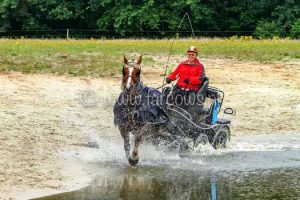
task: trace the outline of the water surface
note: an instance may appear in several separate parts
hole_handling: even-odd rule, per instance
[[[41,198],[45,200],[62,199],[141,199],[189,199],[193,200],[200,199],[300,199],[300,139],[299,134],[277,134],[273,135],[260,135],[235,138],[227,150],[217,151],[208,146],[202,146],[190,155],[184,158],[179,157],[176,153],[155,149],[154,147],[143,144],[141,148],[141,159],[138,167],[130,167],[124,156],[123,148],[119,144],[122,140],[102,138],[96,140],[100,145],[100,150],[92,149],[73,153],[87,162],[88,169],[91,173],[95,174],[95,178],[91,185],[78,191]]]

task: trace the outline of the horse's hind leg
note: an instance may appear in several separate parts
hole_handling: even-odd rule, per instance
[[[130,150],[131,146],[130,147],[129,131],[125,128],[127,127],[122,127],[124,126],[120,127],[119,128],[119,129],[124,141],[124,149],[126,154],[126,158],[128,159],[130,154]]]

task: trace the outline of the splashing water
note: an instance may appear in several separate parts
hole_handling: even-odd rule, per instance
[[[265,134],[249,136],[236,137],[233,140],[230,144],[229,151],[266,151],[295,150],[299,150],[300,148],[300,133],[287,133],[283,134]]]
[[[289,134],[260,135],[236,137],[232,138],[232,141],[227,149],[220,150],[216,150],[209,145],[200,145],[187,156],[185,157],[180,157],[178,152],[173,152],[163,148],[163,147],[158,148],[146,143],[141,144],[139,149],[140,157],[139,166],[166,167],[176,169],[180,169],[214,171],[251,170],[300,166],[300,139],[298,134],[289,133]],[[103,163],[115,165],[129,165],[126,159],[123,147],[123,141],[121,137],[107,138],[100,138],[97,134],[91,133],[90,136],[91,140],[97,143],[98,149],[81,149],[76,151],[77,155],[86,162]]]

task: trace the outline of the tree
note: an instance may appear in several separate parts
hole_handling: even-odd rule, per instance
[[[289,35],[290,32],[293,24],[300,15],[300,1],[298,0],[287,0],[282,2],[284,3],[282,4],[277,6],[274,10],[272,14],[272,17],[276,20],[274,20],[277,24],[277,25],[281,27],[281,34],[282,36],[286,36]]]
[[[194,30],[203,31],[217,31],[206,36],[221,36],[218,31],[222,33],[225,31],[247,31],[263,37],[271,37],[271,35],[277,35],[278,27],[280,28],[280,36],[285,36],[289,35],[295,22],[300,16],[300,0],[255,0],[251,1],[229,0],[220,1],[210,0],[102,0],[0,0],[0,28],[6,30],[23,30],[44,29],[49,30],[64,29],[68,28],[73,29],[96,29],[104,31],[108,30],[106,36],[112,33],[123,36],[148,36],[143,34],[148,31],[158,31],[166,33],[166,36],[170,36],[167,31],[175,31],[185,13],[189,14]],[[186,36],[190,35],[189,23],[185,20],[181,27],[180,31],[187,31]],[[275,32],[271,28],[277,27]]]
[[[259,38],[260,39],[266,39],[275,37],[280,35],[280,29],[275,22],[264,21],[260,21],[256,28],[254,33],[255,37]]]
[[[298,18],[292,26],[291,30],[291,34],[290,34],[292,38],[296,39],[300,39],[300,18]]]
[[[28,15],[28,4],[26,0],[3,0],[1,1],[0,2],[0,28],[5,29],[21,29],[23,23]]]

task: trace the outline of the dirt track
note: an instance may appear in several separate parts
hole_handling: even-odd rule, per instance
[[[21,192],[29,188],[51,188],[59,191],[65,188],[64,182],[69,179],[62,170],[62,161],[58,153],[62,149],[73,148],[78,145],[86,145],[90,140],[91,133],[107,137],[119,137],[117,129],[112,124],[112,106],[114,99],[120,91],[120,77],[103,79],[90,78],[60,77],[49,75],[27,75],[16,73],[2,73],[0,77],[0,163],[1,167],[0,174],[0,198],[7,197],[17,191]],[[210,84],[224,90],[226,94],[224,106],[236,109],[237,114],[233,119],[233,125],[232,129],[233,135],[287,132],[300,132],[300,61],[283,62],[275,64],[265,64],[232,60],[218,59],[201,59],[205,66],[207,75],[210,79]],[[162,79],[159,75],[163,70],[158,66],[144,66],[143,71],[143,80],[146,85],[155,87],[160,86]],[[95,105],[90,107],[83,106],[82,94],[85,94],[85,105]],[[174,62],[179,62],[178,58],[173,58]]]

